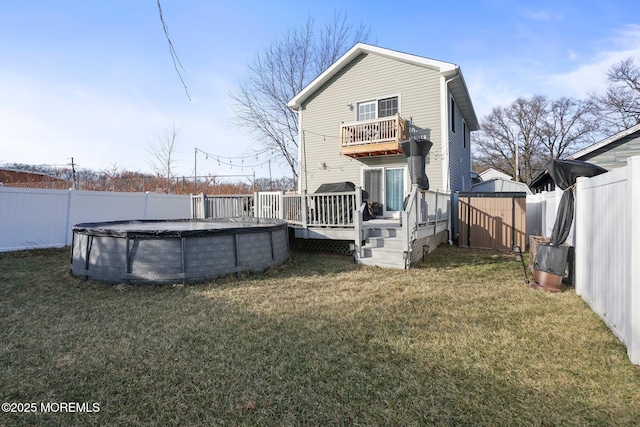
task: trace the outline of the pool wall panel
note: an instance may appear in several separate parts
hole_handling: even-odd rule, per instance
[[[289,257],[288,230],[285,222],[274,220],[271,225],[263,219],[250,223],[245,229],[242,222],[234,219],[234,228],[227,228],[221,234],[214,230],[204,230],[202,236],[191,232],[182,235],[173,233],[169,234],[161,229],[156,232],[150,232],[141,226],[139,231],[134,228],[125,232],[109,230],[110,224],[96,223],[96,232],[92,234],[91,224],[81,224],[75,228],[70,265],[74,275],[111,283],[125,282],[134,284],[157,283],[192,283],[236,273],[247,271],[258,273],[287,261]],[[207,221],[211,227],[216,227],[215,221]],[[113,223],[114,230],[123,223]],[[227,227],[229,223],[218,219]],[[148,224],[137,220],[137,224]],[[166,227],[173,227],[173,222]]]

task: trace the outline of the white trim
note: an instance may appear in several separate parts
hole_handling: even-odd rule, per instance
[[[384,207],[382,214],[384,218],[399,218],[400,211],[386,211],[386,171],[389,170],[401,169],[404,171],[403,176],[403,194],[405,198],[408,194],[411,187],[410,182],[410,178],[408,170],[408,165],[389,165],[371,166],[363,164],[362,163],[360,171],[360,187],[368,191],[365,187],[364,176],[365,170],[382,170],[382,194],[381,196],[383,200],[381,201]]]
[[[610,144],[619,140],[636,132],[636,131],[640,131],[640,124],[639,124],[632,127],[600,141],[590,146],[567,157],[568,159],[572,159],[574,160],[591,153]]]
[[[450,152],[449,147],[449,133],[450,129],[449,114],[449,99],[450,95],[447,86],[447,81],[445,76],[442,75],[440,88],[441,92],[441,145],[440,150],[442,173],[442,188],[437,190],[444,192],[449,192],[450,182],[450,177],[449,156]]]
[[[297,110],[298,116],[298,186],[298,194],[302,194],[302,189],[303,167],[307,167],[304,164],[304,159],[302,155],[303,151],[304,138],[303,137],[303,118],[302,120],[303,110],[301,109]],[[305,185],[309,185],[308,184],[305,177]]]
[[[355,117],[354,121],[358,121],[358,106],[363,103],[376,102],[376,120],[378,117],[379,112],[378,105],[378,101],[385,99],[396,97],[398,98],[398,114],[402,115],[402,110],[401,106],[402,104],[402,100],[401,93],[394,93],[394,94],[369,98],[358,100],[353,103],[354,107]]]

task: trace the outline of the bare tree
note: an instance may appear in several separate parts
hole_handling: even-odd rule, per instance
[[[592,102],[566,98],[550,101],[545,96],[534,96],[529,99],[519,98],[507,107],[497,107],[487,116],[481,120],[481,130],[474,135],[474,169],[479,172],[488,167],[494,168],[514,177],[519,177],[528,184],[541,172],[547,162],[554,158],[561,158],[593,141],[595,136],[599,134],[598,120]],[[518,158],[518,165],[516,168],[516,158]]]
[[[549,159],[554,158],[562,158],[566,155],[579,150],[594,142],[595,136],[599,135],[600,128],[594,103],[588,100],[584,101],[563,97],[550,103],[539,123],[539,135],[542,144],[547,150]]]
[[[530,99],[519,98],[507,107],[495,107],[490,114],[481,120],[481,131],[474,134],[475,153],[474,166],[476,170],[491,167],[512,176],[516,179],[530,183],[544,165],[545,158],[542,153],[538,123],[544,115],[548,101],[542,96],[535,96]]]
[[[230,94],[235,103],[236,124],[250,129],[264,148],[269,148],[290,167],[293,176],[297,181],[298,171],[298,119],[297,114],[289,109],[286,103],[358,41],[366,41],[370,31],[363,25],[355,27],[348,23],[346,15],[335,13],[333,19],[319,30],[315,29],[313,21],[310,17],[304,25],[288,30],[283,37],[275,42],[261,53],[257,53],[249,65],[249,78]]]
[[[164,133],[157,136],[155,143],[148,140],[148,145],[146,149],[150,156],[149,164],[158,177],[165,179],[166,183],[165,193],[170,193],[170,185],[176,160],[175,157],[179,143],[178,136],[182,128],[177,126],[173,123]]]
[[[603,123],[608,128],[609,133],[622,131],[640,123],[640,68],[637,63],[637,58],[630,57],[622,61],[613,65],[608,71],[606,75],[609,84],[606,90],[602,93],[594,93],[590,94],[591,99],[594,101],[598,108],[600,117]]]

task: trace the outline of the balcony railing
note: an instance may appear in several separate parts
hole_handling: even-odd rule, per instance
[[[397,114],[394,116],[352,123],[343,123],[340,130],[341,140],[341,154],[352,157],[374,156],[377,155],[398,154],[402,154],[400,143],[406,139],[406,121]]]

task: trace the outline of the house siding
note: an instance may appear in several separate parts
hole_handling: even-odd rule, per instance
[[[604,168],[610,170],[625,166],[629,157],[640,155],[640,132],[636,132],[613,143],[609,144],[594,151],[578,158],[577,159],[592,163]]]
[[[426,170],[432,189],[442,189],[442,171],[439,160],[441,156],[440,75],[437,71],[372,54],[361,54],[311,95],[301,106],[303,130],[302,135],[300,189],[314,192],[320,184],[329,182],[352,181],[357,185],[361,185],[361,168],[366,167],[407,165],[403,155],[377,156],[355,159],[340,155],[340,124],[356,122],[357,102],[390,96],[399,96],[399,114],[414,126],[408,126],[412,131],[411,135],[430,139],[434,144]],[[353,104],[353,110],[348,109],[347,104]]]
[[[451,112],[449,111],[448,122],[448,136],[449,142],[448,146],[449,152],[445,154],[445,160],[449,161],[450,175],[450,191],[454,193],[460,191],[467,191],[470,185],[471,160],[470,147],[470,133],[469,128],[464,121],[461,111],[459,110],[457,101],[454,98],[455,104],[453,113],[455,116],[455,133],[451,127]],[[449,94],[447,105],[451,106],[450,100],[453,95]],[[466,139],[466,147],[465,144],[465,137]]]

